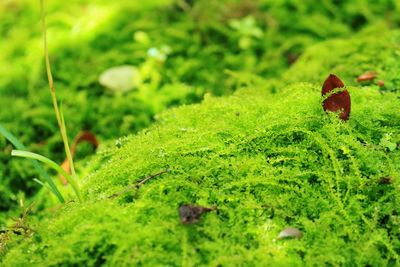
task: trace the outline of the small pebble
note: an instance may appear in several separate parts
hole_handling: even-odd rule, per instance
[[[303,234],[299,229],[292,227],[287,227],[279,233],[278,238],[279,239],[293,238],[297,239],[301,238]]]
[[[357,81],[359,82],[368,81],[372,80],[376,78],[377,74],[376,72],[369,71],[364,73],[359,76],[358,75]]]

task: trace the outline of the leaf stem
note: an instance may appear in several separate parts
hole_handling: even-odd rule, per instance
[[[34,159],[36,160],[44,163],[55,170],[66,178],[71,185],[73,189],[79,200],[79,201],[83,201],[82,200],[78,186],[76,181],[73,176],[70,175],[55,162],[39,154],[33,153],[28,151],[16,150],[12,150],[11,155],[13,156],[27,158]]]
[[[38,164],[36,160],[31,160],[31,162],[34,167],[44,181],[46,181],[49,186],[51,190],[57,197],[61,203],[65,203],[65,201],[62,195],[55,184],[51,178],[46,172],[41,165]],[[2,134],[8,141],[14,145],[14,147],[20,150],[26,150],[26,147],[13,135],[8,131],[0,124],[0,134]]]
[[[63,114],[58,105],[56,93],[52,74],[47,43],[47,38],[46,21],[44,5],[44,0],[40,0],[41,20],[43,35],[43,43],[46,69],[49,87],[50,88],[51,96],[55,113],[60,130],[64,145],[66,156],[69,162],[72,176],[76,178],[76,174],[72,157],[68,140],[67,132],[66,128]]]

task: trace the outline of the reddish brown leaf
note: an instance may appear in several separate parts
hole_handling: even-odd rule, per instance
[[[377,73],[375,72],[370,71],[366,72],[357,77],[357,81],[359,82],[370,81],[376,78],[377,77]]]
[[[72,158],[74,157],[77,147],[78,143],[86,142],[90,143],[93,147],[95,149],[97,148],[99,144],[97,139],[95,135],[92,133],[88,131],[82,131],[75,137],[73,142],[71,146],[71,154]],[[65,159],[61,166],[67,173],[70,173],[70,165],[68,159]],[[62,184],[67,185],[68,183],[67,179],[63,176],[61,174],[60,179],[62,183]]]
[[[393,182],[393,181],[392,177],[389,176],[385,177],[380,178],[379,182],[378,180],[378,183],[383,185],[392,184]]]
[[[291,65],[295,63],[298,59],[300,55],[295,53],[289,52],[286,56],[288,65]]]
[[[383,87],[385,84],[383,80],[379,80],[377,83],[378,86]]]
[[[323,105],[324,111],[329,111],[334,112],[341,111],[339,118],[345,121],[349,119],[351,108],[351,103],[349,91],[345,90],[337,93],[334,93],[328,97],[323,101]],[[344,84],[336,75],[330,74],[328,78],[324,82],[322,90],[322,96],[326,96],[328,94],[333,90],[337,88],[344,88]]]
[[[209,211],[215,210],[215,207],[211,208],[201,207],[203,206],[187,205],[181,205],[179,209],[179,213],[181,220],[183,224],[190,224],[198,222],[202,214],[206,212],[211,212]]]

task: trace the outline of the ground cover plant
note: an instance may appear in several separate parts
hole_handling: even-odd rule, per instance
[[[67,203],[60,205],[56,196],[32,180],[39,175],[29,161],[11,158],[12,142],[1,135],[0,263],[7,266],[98,265],[119,266],[143,265],[277,266],[305,265],[392,266],[400,265],[399,146],[400,141],[399,80],[400,34],[397,29],[399,3],[395,1],[223,1],[147,1],[141,4],[124,1],[112,3],[100,1],[73,1],[68,5],[49,2],[47,6],[50,56],[58,95],[62,100],[69,140],[83,131],[91,131],[100,141],[100,148],[95,156],[90,144],[81,144],[75,157],[83,201],[79,203],[70,190],[62,186],[57,175],[50,172]],[[39,4],[35,1],[10,1],[0,5],[6,15],[0,27],[6,41],[0,44],[3,52],[0,61],[10,67],[0,69],[0,125],[31,150],[61,163],[65,156],[48,90],[40,45]],[[352,106],[341,106],[337,109],[325,104],[332,97],[323,91],[323,85],[329,74],[334,74],[342,81],[331,88],[333,95],[348,92]],[[121,67],[131,75],[131,84],[115,86],[115,67]],[[349,108],[344,118],[340,112]]]

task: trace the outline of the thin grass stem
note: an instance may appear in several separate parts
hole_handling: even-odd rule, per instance
[[[66,128],[63,114],[62,109],[59,108],[54,83],[51,67],[49,56],[47,41],[46,19],[45,12],[44,4],[44,0],[40,0],[41,20],[43,35],[43,43],[45,59],[46,71],[53,105],[55,113],[60,130],[64,145],[66,156],[69,162],[72,176],[76,178],[76,174],[68,140],[67,132]],[[79,188],[76,189],[79,190]]]
[[[34,167],[39,174],[42,179],[47,183],[49,187],[51,192],[53,192],[61,203],[65,203],[65,201],[62,195],[55,184],[51,178],[46,172],[41,165],[38,164],[36,160],[31,160],[31,162]],[[13,135],[1,125],[0,126],[0,134],[4,136],[10,143],[14,145],[14,147],[20,150],[27,150],[25,146]]]
[[[83,201],[82,200],[79,189],[77,183],[74,178],[74,177],[69,174],[63,169],[55,162],[50,159],[38,154],[27,151],[17,150],[12,150],[11,155],[13,156],[27,158],[34,159],[38,161],[42,162],[46,164],[50,167],[57,171],[57,172],[65,177],[71,185],[75,193],[79,200],[79,201]]]

